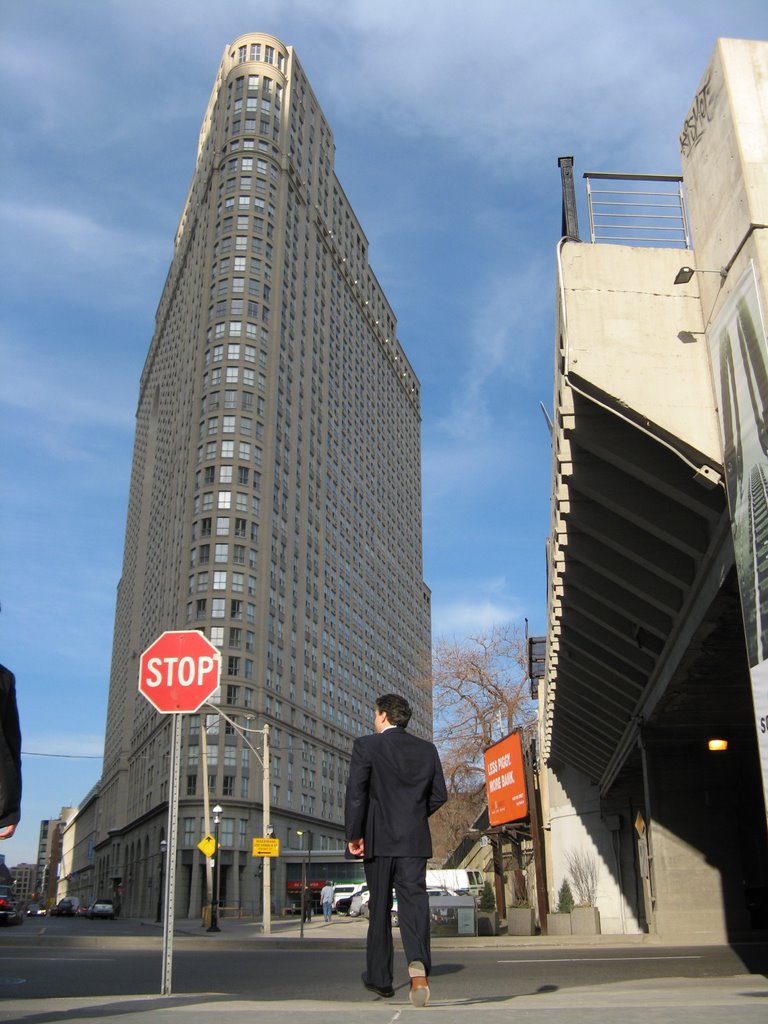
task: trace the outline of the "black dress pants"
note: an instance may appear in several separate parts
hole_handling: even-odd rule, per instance
[[[393,889],[397,896],[399,926],[405,954],[409,964],[415,960],[422,961],[428,976],[431,968],[429,901],[426,892],[426,857],[375,857],[364,861],[366,879],[369,889],[369,922],[367,942],[367,979],[371,983],[383,989],[393,984],[393,945],[391,917]]]

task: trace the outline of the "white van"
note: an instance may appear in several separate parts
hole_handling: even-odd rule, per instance
[[[485,880],[482,873],[478,870],[472,869],[438,869],[426,871],[426,884],[428,888],[440,888],[459,893],[470,893],[474,896],[479,896],[482,892]]]
[[[342,883],[334,886],[334,894],[332,906],[333,911],[336,911],[338,900],[350,898],[362,889],[364,883],[352,883],[348,884]]]

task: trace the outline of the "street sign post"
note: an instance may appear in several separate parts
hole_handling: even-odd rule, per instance
[[[163,974],[161,984],[161,995],[171,995],[172,955],[175,896],[175,881],[178,839],[178,809],[181,757],[180,714],[196,712],[213,695],[220,685],[221,657],[219,650],[198,630],[186,631],[165,631],[142,653],[140,660],[138,689],[159,713],[174,715],[172,735],[171,772],[169,791],[167,869],[165,875],[163,930]]]

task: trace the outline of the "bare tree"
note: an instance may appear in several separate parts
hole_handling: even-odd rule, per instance
[[[485,787],[483,753],[488,746],[531,721],[536,714],[527,689],[527,654],[525,637],[519,626],[497,626],[461,642],[439,639],[434,647],[432,673],[435,742],[439,748],[451,799],[435,825],[446,832],[445,841],[457,840],[485,805]]]
[[[569,872],[571,881],[575,890],[577,906],[596,906],[599,869],[597,858],[594,852],[587,850],[565,851],[565,857]]]

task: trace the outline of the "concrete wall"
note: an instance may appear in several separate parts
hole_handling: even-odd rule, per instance
[[[726,771],[726,763],[701,751],[650,745],[646,751],[650,819],[648,826],[655,905],[649,912],[655,934],[671,940],[684,939],[692,942],[726,941],[728,934],[748,929],[750,925],[743,889],[743,862],[734,821],[734,791],[738,784],[737,776]]]
[[[681,439],[712,462],[720,464],[721,450],[700,304],[697,293],[673,284],[679,268],[691,262],[693,255],[689,251],[613,245],[590,245],[568,242],[561,247],[562,304],[566,329],[565,372],[578,387],[582,382],[595,392],[608,396],[612,408],[626,411],[637,422],[648,421],[656,433]]]
[[[768,42],[727,39],[720,39],[698,88],[680,134],[681,157],[698,269],[715,270],[729,266],[729,281],[737,281],[750,259],[755,259],[762,303],[765,310],[767,272],[765,232],[768,225]],[[697,274],[705,315],[715,314],[730,291],[728,282],[722,287],[716,274]]]
[[[598,866],[598,891],[596,904],[600,912],[602,934],[635,934],[642,931],[633,894],[636,888],[631,814],[625,805],[623,814],[612,813],[606,815],[601,807],[598,791],[583,774],[572,768],[560,766],[555,770],[548,770],[549,815],[544,825],[549,834],[548,878],[550,910],[556,910],[558,892],[563,881],[569,874],[566,853],[580,851],[595,855]]]

